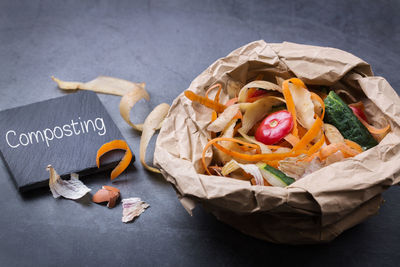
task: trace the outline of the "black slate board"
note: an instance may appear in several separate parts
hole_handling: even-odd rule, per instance
[[[82,91],[64,96],[7,110],[0,111],[0,148],[2,156],[19,190],[25,191],[42,186],[47,185],[49,174],[46,170],[46,166],[51,164],[63,179],[73,172],[84,175],[114,167],[119,161],[123,155],[123,151],[113,151],[101,157],[101,169],[97,168],[95,159],[98,148],[103,144],[115,139],[123,139],[122,135],[96,94],[88,91]]]

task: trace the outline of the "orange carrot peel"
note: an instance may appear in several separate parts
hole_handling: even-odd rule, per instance
[[[318,135],[321,130],[323,125],[323,121],[317,116],[316,115],[316,119],[313,125],[293,148],[294,152],[295,151],[303,149],[306,149],[307,145]]]
[[[319,151],[319,158],[322,160],[324,160],[329,156],[335,153],[340,150],[343,154],[345,158],[349,157],[353,157],[360,153],[360,152],[348,146],[344,143],[334,143],[336,144],[331,144],[323,148]]]
[[[198,95],[191,91],[187,90],[184,93],[185,96],[192,101],[197,102],[205,106],[214,110],[219,113],[221,113],[225,110],[226,106],[215,101],[209,99],[203,96]]]
[[[206,91],[205,96],[205,97],[209,99],[208,94],[214,89],[218,87],[219,88],[214,98],[215,103],[216,102],[219,102],[219,99],[222,88],[222,85],[219,83],[216,84],[212,86]]]
[[[320,140],[318,141],[308,150],[307,155],[309,155],[309,156],[315,153],[322,147],[325,142],[325,137],[323,133],[322,134]]]
[[[225,103],[225,106],[228,107],[237,103],[238,99],[236,96],[235,98],[233,98],[229,100]],[[235,119],[242,119],[243,116],[241,111],[239,109],[237,113],[234,118]]]
[[[363,152],[363,150],[361,146],[355,142],[347,139],[344,140],[346,145],[353,149],[354,149],[359,152],[361,152],[359,153]]]
[[[285,140],[292,145],[293,148],[300,140],[299,137],[294,136],[294,135],[290,133],[284,137]]]
[[[238,98],[236,96],[235,98],[230,99],[225,103],[225,107],[226,105],[227,107],[237,103],[238,102]]]
[[[371,134],[375,134],[378,135],[383,134],[387,134],[390,130],[390,124],[380,129],[373,126],[369,124],[357,114],[353,113],[367,129]]]
[[[266,162],[278,160],[281,160],[287,157],[293,157],[307,152],[304,150],[293,151],[282,153],[274,153],[260,154],[261,151],[258,145],[245,142],[238,139],[232,138],[227,138],[219,137],[221,138],[216,138],[209,141],[203,150],[202,157],[202,163],[204,167],[208,174],[210,174],[207,167],[205,160],[205,154],[208,148],[213,145],[216,148],[224,153],[229,155],[235,158],[240,159],[251,162],[256,162],[261,161]],[[250,155],[252,154],[246,154],[230,150],[216,143],[220,141],[228,141],[236,143],[247,146],[251,148],[256,149],[256,154]]]
[[[106,153],[113,150],[117,149],[126,150],[125,154],[122,159],[119,163],[113,170],[111,173],[111,180],[113,180],[121,174],[129,165],[132,159],[132,153],[127,143],[123,140],[113,140],[113,141],[106,143],[99,148],[97,152],[96,160],[96,164],[99,169],[100,165],[100,157]]]
[[[288,111],[291,113],[293,120],[293,125],[292,134],[296,137],[298,137],[297,118],[295,107],[295,106],[292,95],[289,88],[289,81],[291,80],[285,80],[282,85],[282,92],[284,96],[286,103]]]
[[[202,162],[203,166],[209,175],[211,175],[211,174],[208,169],[205,160],[205,154],[208,149],[211,145],[216,145],[216,142],[223,141],[229,141],[243,145],[247,146],[251,148],[256,149],[256,153],[260,153],[261,151],[260,147],[258,145],[249,143],[237,139],[231,138],[222,137],[218,138],[215,138],[209,141],[205,147],[204,148],[202,154]],[[232,152],[234,151],[231,151],[226,149],[226,151]]]
[[[216,111],[213,111],[212,114],[211,118],[211,122],[215,121],[216,120],[218,116]]]
[[[213,145],[219,150],[233,157],[247,161],[253,162],[264,161],[262,162],[267,162],[277,160],[281,160],[287,157],[294,157],[307,152],[304,150],[297,151],[293,151],[282,153],[276,153],[256,154],[252,155],[248,154],[245,154],[234,151],[232,151],[216,143],[218,140],[214,142],[212,142],[216,139],[212,139],[208,144]],[[236,141],[238,139],[234,139],[236,143]],[[223,141],[225,140],[221,140],[219,141]]]

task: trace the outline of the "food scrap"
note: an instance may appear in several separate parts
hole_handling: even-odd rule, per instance
[[[115,206],[120,195],[120,191],[117,188],[109,186],[103,186],[102,189],[98,190],[93,196],[92,201],[96,203],[102,203],[107,202],[107,206],[108,208],[112,208]]]
[[[144,99],[148,101],[150,100],[150,96],[144,88],[144,87],[137,86],[130,92],[126,94],[121,98],[119,107],[122,118],[133,128],[138,131],[143,131],[143,124],[135,124],[131,122],[130,116],[130,112],[133,107],[140,99]]]
[[[81,198],[92,190],[82,183],[78,178],[79,178],[78,174],[72,173],[70,180],[65,180],[60,177],[52,166],[48,164],[47,170],[50,173],[49,184],[50,189],[54,198],[58,198],[62,195],[64,198],[76,200]]]
[[[162,103],[155,108],[148,116],[145,120],[143,128],[142,136],[140,142],[140,160],[142,164],[146,169],[156,173],[161,173],[158,169],[150,166],[145,162],[146,150],[151,138],[168,113],[170,107],[167,103]]]
[[[149,207],[149,204],[148,204],[140,199],[135,197],[136,198],[131,198],[123,199],[122,201],[123,211],[122,222],[127,223],[131,221],[135,218],[139,216]]]
[[[56,82],[59,88],[65,90],[88,90],[93,91],[98,93],[111,94],[116,95],[123,96],[129,93],[138,88],[145,88],[145,83],[133,83],[133,82],[117,78],[105,76],[100,76],[90,81],[85,83],[79,82],[73,82],[63,81],[53,76],[52,75],[52,80]]]
[[[132,153],[126,141],[122,140],[113,140],[113,141],[106,143],[99,148],[97,152],[96,161],[97,166],[99,169],[100,165],[100,157],[106,153],[112,150],[119,149],[124,150],[126,151],[124,156],[117,166],[115,167],[111,173],[111,180],[113,180],[121,174],[129,165],[132,159]]]
[[[285,187],[313,172],[333,163],[355,156],[376,145],[390,130],[389,124],[381,128],[377,128],[369,124],[362,101],[355,103],[347,103],[338,96],[333,89],[328,92],[324,86],[320,91],[315,85],[311,91],[299,78],[284,79],[276,77],[277,84],[267,81],[259,80],[264,76],[258,75],[255,79],[242,87],[236,94],[229,93],[230,99],[220,104],[221,83],[210,87],[204,97],[191,91],[185,91],[184,95],[190,100],[197,102],[211,109],[210,123],[207,128],[210,134],[209,142],[203,147],[202,162],[206,174],[215,175],[249,181],[253,185],[276,186]],[[208,92],[216,87],[220,88],[214,100],[208,97]],[[346,91],[347,98],[355,102],[356,98]],[[211,148],[213,152],[213,158],[207,158],[206,154]]]

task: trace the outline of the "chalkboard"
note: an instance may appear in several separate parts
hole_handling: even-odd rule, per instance
[[[51,164],[63,179],[73,172],[84,175],[114,167],[123,156],[123,151],[113,151],[101,157],[101,169],[97,168],[95,159],[98,148],[103,144],[112,140],[124,138],[121,133],[95,93],[86,91],[81,91],[56,98],[6,110],[0,112],[0,150],[3,158],[14,180],[17,187],[20,191],[25,191],[48,184],[49,175],[45,166]]]

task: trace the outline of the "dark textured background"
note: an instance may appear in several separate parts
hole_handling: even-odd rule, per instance
[[[136,120],[140,121],[156,105],[162,102],[171,102],[197,75],[218,58],[223,57],[236,48],[254,40],[263,39],[269,42],[288,41],[339,48],[350,52],[370,63],[376,75],[385,76],[394,88],[400,88],[399,64],[400,44],[400,1],[394,1],[241,1],[64,1],[2,1],[0,7],[0,110],[62,95],[50,78],[51,74],[66,80],[87,81],[99,75],[110,75],[134,81],[145,81],[152,98],[135,109]],[[377,215],[344,233],[330,244],[307,246],[288,246],[271,244],[248,237],[219,222],[200,207],[196,208],[194,217],[190,217],[180,205],[173,190],[161,177],[145,172],[138,162],[114,183],[120,188],[123,197],[139,196],[152,206],[132,224],[122,224],[121,219],[122,205],[111,210],[84,200],[79,202],[62,199],[54,200],[47,188],[23,196],[17,192],[4,165],[0,161],[0,266],[75,266],[97,265],[143,266],[154,265],[187,266],[223,266],[267,264],[277,261],[282,264],[316,266],[397,266],[400,261],[400,187],[396,186],[384,193],[386,201]],[[98,95],[136,154],[139,150],[139,137],[121,118],[118,110],[119,96]],[[94,191],[109,182],[108,173],[83,179]],[[148,161],[153,160],[149,151]]]

